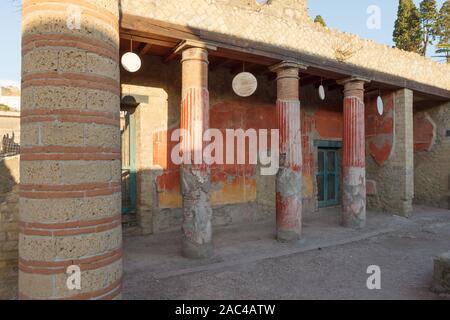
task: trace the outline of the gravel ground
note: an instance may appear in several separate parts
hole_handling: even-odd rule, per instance
[[[450,250],[450,210],[443,216],[441,211],[439,216],[422,219],[410,220],[393,231],[353,242],[274,258],[267,258],[257,261],[245,261],[229,266],[165,277],[155,277],[155,273],[140,269],[127,273],[127,262],[125,267],[124,299],[302,299],[445,299],[449,297],[437,296],[429,290],[432,279],[433,257],[439,254]],[[366,272],[369,265],[378,265],[381,269],[381,290],[368,290],[365,282],[369,276]]]

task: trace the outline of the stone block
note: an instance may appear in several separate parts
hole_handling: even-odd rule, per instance
[[[21,215],[22,221],[29,222],[54,223],[61,221],[86,220],[101,219],[110,216],[119,214],[121,201],[120,194],[116,194],[82,199],[31,199],[21,198]]]
[[[50,109],[84,109],[86,106],[86,93],[87,89],[78,87],[60,86],[41,86],[39,87],[33,87],[34,95],[32,96],[32,100],[25,105],[23,105],[23,109],[33,106],[36,108]]]
[[[60,183],[61,173],[61,166],[60,162],[54,161],[23,161],[21,164],[21,183],[26,184],[37,184],[35,183],[44,184],[56,184]]]
[[[43,145],[80,146],[84,145],[84,141],[85,125],[82,123],[72,123],[51,122],[47,123],[43,123],[41,133],[42,137],[42,141]]]
[[[82,73],[86,71],[86,53],[81,50],[61,50],[59,53],[59,59],[58,72],[75,72]]]
[[[114,79],[119,79],[119,68],[117,63],[109,58],[104,57],[91,53],[87,53],[87,72],[95,74],[100,75]]]
[[[54,49],[38,49],[40,50],[35,50],[28,53],[23,56],[22,68],[24,73],[41,72],[46,72],[57,71],[58,65],[58,51]]]
[[[111,179],[111,161],[66,161],[61,164],[61,169],[62,177],[63,181],[67,184],[99,183],[109,182]]]
[[[434,259],[433,287],[433,291],[440,293],[446,293],[450,294],[450,251],[440,255]]]

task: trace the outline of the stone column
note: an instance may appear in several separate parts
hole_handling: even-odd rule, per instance
[[[21,157],[20,171],[19,298],[26,299],[120,299],[122,274],[121,185],[121,161],[119,115],[120,102],[119,49],[119,12],[118,1],[74,0],[57,1],[23,0],[22,74]],[[78,274],[81,280],[78,286]]]
[[[295,62],[283,62],[272,67],[271,70],[277,73],[277,96],[276,111],[280,140],[279,139],[280,158],[279,169],[276,179],[276,210],[277,232],[277,239],[282,242],[293,241],[299,240],[301,236],[302,226],[302,159],[300,106],[299,95],[299,69],[307,68]]]
[[[364,100],[364,85],[367,81],[363,79],[355,78],[348,78],[337,83],[344,85],[344,101],[343,105],[344,123],[343,150],[343,186],[341,222],[343,226],[357,228],[365,227],[366,215],[366,190],[365,135]]]
[[[212,255],[212,209],[210,203],[210,191],[209,168],[203,160],[202,153],[204,145],[203,138],[203,132],[209,128],[208,57],[208,51],[209,47],[205,44],[189,41],[185,41],[177,50],[182,53],[182,87],[181,122],[180,126],[186,135],[182,139],[181,150],[185,160],[181,168],[181,189],[183,200],[183,245],[182,250],[184,256],[191,258],[204,258]]]
[[[413,115],[413,91],[408,89],[402,89],[395,92],[394,101],[394,152],[391,159],[393,168],[393,173],[397,178],[395,191],[387,197],[388,201],[389,211],[405,216],[410,216],[413,210],[414,186],[414,168]]]

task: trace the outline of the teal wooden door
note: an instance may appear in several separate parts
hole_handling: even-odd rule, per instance
[[[319,207],[324,207],[336,205],[339,203],[339,183],[340,179],[339,174],[339,149],[331,148],[318,148],[318,160],[317,183]]]

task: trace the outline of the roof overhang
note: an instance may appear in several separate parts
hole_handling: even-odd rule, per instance
[[[176,49],[180,44],[187,40],[200,41],[217,49],[210,54],[213,56],[234,59],[266,66],[270,66],[283,61],[296,61],[309,67],[303,73],[337,80],[350,77],[357,77],[371,80],[371,85],[392,90],[406,88],[413,90],[422,97],[431,100],[450,101],[450,91],[413,80],[364,68],[347,63],[301,52],[289,50],[264,43],[260,43],[216,33],[210,31],[197,29],[133,15],[125,14],[121,18],[121,37],[127,39],[131,38],[149,44],[156,44],[171,48],[170,53],[165,60],[170,60],[176,57],[179,53]]]

